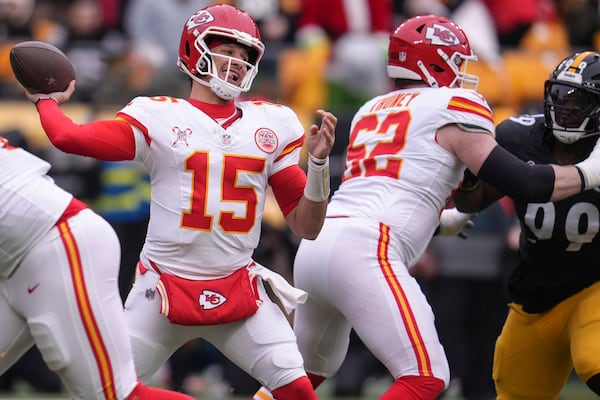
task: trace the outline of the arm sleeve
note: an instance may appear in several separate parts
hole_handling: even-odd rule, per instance
[[[284,216],[287,216],[298,204],[304,192],[304,188],[306,184],[306,173],[297,165],[292,165],[273,175],[269,179],[269,183],[272,187],[275,198]]]
[[[523,200],[527,202],[549,202],[554,189],[555,176],[553,168],[549,165],[530,165],[524,162],[502,147],[498,145],[492,151],[482,165],[478,174],[478,177],[510,197]]]
[[[57,148],[68,153],[86,156],[105,161],[113,161],[132,160],[135,156],[135,139],[132,127],[126,122],[122,120],[108,120],[96,121],[85,124],[76,124],[64,114],[56,102],[51,100],[44,100],[36,104],[42,126],[52,144]]]

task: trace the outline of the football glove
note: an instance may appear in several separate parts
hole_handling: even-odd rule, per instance
[[[582,180],[581,187],[581,191],[586,190],[600,186],[600,140],[598,140],[595,145],[591,153],[586,160],[580,162],[575,165],[579,173]]]
[[[459,211],[455,208],[449,208],[443,210],[440,217],[440,223],[435,234],[439,236],[458,236],[464,239],[468,238],[464,231],[465,228],[470,228],[474,226],[474,222],[470,219],[477,214],[464,213]]]

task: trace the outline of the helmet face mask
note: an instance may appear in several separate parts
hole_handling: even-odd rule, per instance
[[[479,77],[465,73],[468,61],[478,59],[472,52],[466,35],[460,27],[450,20],[445,18],[431,15],[412,17],[400,24],[390,36],[390,41],[388,51],[388,77],[395,78],[422,81],[431,87],[468,87],[476,90]]]
[[[553,134],[559,141],[569,144],[586,137],[600,134],[600,54],[590,51],[580,53],[576,53],[563,60],[545,83],[544,98],[544,109],[546,125],[551,129]]]
[[[242,92],[247,92],[251,87],[252,83],[258,72],[258,65],[264,52],[264,45],[261,41],[259,31],[252,17],[244,11],[225,4],[220,4],[207,7],[197,12],[191,16],[184,26],[180,42],[179,57],[177,63],[180,69],[195,81],[210,88],[216,95],[225,100],[230,100],[236,97]],[[248,49],[249,61],[213,52],[216,43],[234,43]],[[241,64],[246,73],[239,83],[231,83],[229,79],[232,75],[232,63]],[[226,76],[220,77],[218,65],[226,64]]]

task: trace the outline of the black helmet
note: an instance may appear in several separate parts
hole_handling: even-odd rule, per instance
[[[549,79],[545,82],[544,97],[545,122],[557,139],[564,143],[572,143],[584,137],[600,134],[600,54],[592,51],[576,52],[564,59],[551,74]]]

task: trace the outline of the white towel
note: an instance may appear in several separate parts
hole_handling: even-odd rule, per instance
[[[248,267],[251,275],[253,274],[259,277],[264,281],[269,283],[275,295],[277,296],[288,315],[300,304],[306,302],[308,297],[308,293],[291,285],[287,280],[277,273],[255,262],[254,265]]]

